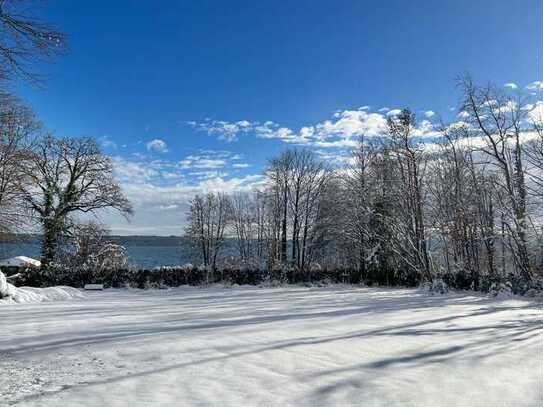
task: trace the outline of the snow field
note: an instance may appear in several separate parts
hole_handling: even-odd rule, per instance
[[[470,294],[429,295],[415,290],[355,288],[351,287],[262,289],[253,287],[227,288],[212,287],[163,290],[110,290],[86,294],[85,298],[70,301],[0,306],[0,404],[23,406],[439,406],[543,406],[543,392],[540,385],[543,374],[543,311],[537,303],[514,299],[503,301]]]

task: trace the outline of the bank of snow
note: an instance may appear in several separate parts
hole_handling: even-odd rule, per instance
[[[72,287],[62,286],[44,288],[22,287],[16,287],[8,282],[4,274],[0,272],[0,304],[27,303],[32,303],[48,301],[60,301],[84,297],[81,291]]]

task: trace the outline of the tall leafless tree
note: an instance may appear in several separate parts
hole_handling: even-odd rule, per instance
[[[529,281],[532,277],[532,262],[529,254],[527,238],[528,221],[527,200],[526,169],[523,143],[526,132],[525,122],[529,112],[521,98],[511,96],[492,85],[484,86],[478,86],[474,84],[470,77],[466,77],[459,83],[463,93],[463,100],[462,109],[468,115],[472,130],[472,137],[482,139],[482,144],[479,149],[490,161],[499,175],[496,181],[496,185],[501,190],[498,196],[501,200],[504,221],[513,242],[514,256],[515,263],[524,278]]]
[[[395,225],[398,229],[395,236],[402,236],[403,244],[398,246],[398,251],[402,251],[402,257],[408,265],[419,273],[422,279],[428,280],[432,279],[430,254],[429,254],[425,220],[423,180],[425,167],[427,158],[423,146],[415,140],[413,133],[415,126],[415,116],[405,108],[398,116],[388,118],[388,127],[391,153],[395,157],[398,173],[398,202],[402,205],[403,221]]]
[[[21,229],[23,225],[28,224],[28,215],[25,211],[19,186],[28,182],[24,169],[28,166],[30,156],[29,149],[40,128],[40,124],[36,120],[31,110],[16,98],[8,94],[0,93],[0,233],[14,232]]]
[[[188,213],[187,226],[185,231],[185,235],[191,238],[198,247],[200,251],[203,264],[208,272],[208,276],[217,270],[217,263],[220,253],[223,248],[226,238],[226,232],[229,213],[231,212],[231,201],[228,195],[221,193],[214,193],[210,192],[205,195],[196,195],[191,201]]]
[[[68,138],[60,139],[45,135],[32,148],[29,164],[25,169],[26,182],[20,186],[23,198],[29,209],[35,213],[42,227],[43,232],[42,255],[42,267],[47,268],[55,259],[59,234],[65,233],[69,226],[68,217],[79,213],[90,213],[95,214],[102,209],[115,209],[128,218],[132,213],[131,205],[114,178],[111,158],[102,154],[96,142],[90,138]]]

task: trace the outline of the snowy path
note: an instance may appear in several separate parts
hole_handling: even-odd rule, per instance
[[[410,290],[358,289],[352,288],[210,289],[185,288],[167,291],[110,291],[89,294],[85,299],[64,302],[0,306],[0,405],[68,407],[85,406],[397,406],[543,406],[543,310],[539,305],[519,300],[498,301],[469,295],[429,296]]]

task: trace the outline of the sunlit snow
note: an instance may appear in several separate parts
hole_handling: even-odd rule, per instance
[[[429,295],[416,290],[341,287],[325,288],[232,288],[212,287],[146,291],[114,290],[86,293],[85,298],[68,301],[0,306],[0,403],[27,406],[418,406],[543,406],[541,383],[543,375],[543,311],[538,304],[516,299],[500,300],[469,294]]]

